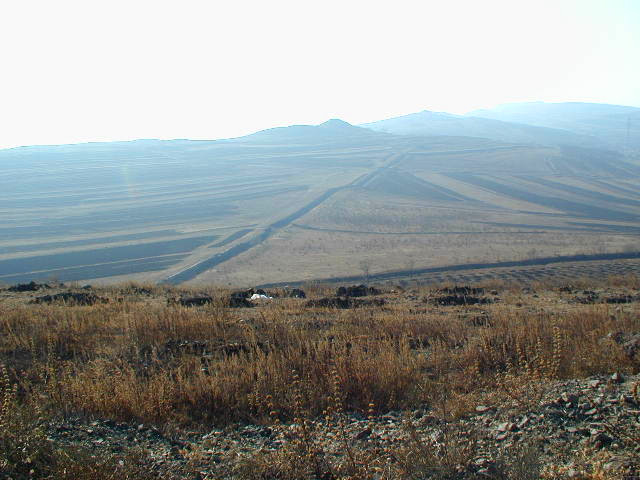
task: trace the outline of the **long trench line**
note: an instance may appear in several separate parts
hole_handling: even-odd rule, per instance
[[[244,242],[238,244],[220,253],[201,261],[167,277],[158,283],[176,285],[191,280],[200,274],[249,250],[259,245],[275,234],[279,230],[289,225],[325,201],[337,192],[360,185],[372,179],[386,169],[398,163],[405,152],[397,152],[390,155],[385,163],[371,172],[362,175],[346,185],[330,188],[322,194],[296,211],[269,225],[258,235]]]

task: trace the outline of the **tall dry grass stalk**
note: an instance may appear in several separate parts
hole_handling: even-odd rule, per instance
[[[69,414],[81,413],[121,420],[203,426],[245,420],[271,422],[275,410],[279,419],[296,417],[294,397],[304,404],[306,415],[317,416],[331,407],[328,395],[338,377],[345,410],[366,412],[372,403],[378,411],[435,404],[446,390],[450,413],[458,415],[472,407],[476,395],[488,390],[503,391],[517,398],[530,386],[554,378],[576,377],[612,371],[638,371],[638,361],[628,357],[620,346],[607,335],[613,332],[638,332],[640,325],[636,307],[621,309],[607,305],[571,305],[555,300],[523,306],[520,292],[504,290],[502,303],[464,308],[440,308],[395,295],[386,306],[343,310],[307,308],[302,300],[282,299],[256,309],[227,309],[218,304],[192,309],[166,305],[164,301],[127,296],[121,301],[86,307],[0,304],[0,360],[10,366],[10,375],[20,386],[18,396],[37,391],[42,407]],[[267,397],[272,408],[264,407]]]

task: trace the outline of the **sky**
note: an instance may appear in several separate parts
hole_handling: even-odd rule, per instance
[[[317,124],[334,117],[357,124],[425,110],[459,113],[503,103],[526,101],[582,101],[640,106],[640,0],[523,0],[423,1],[329,0],[316,1],[178,0],[80,0],[19,0],[0,3],[0,148],[24,145],[159,138],[215,139],[239,136],[270,127],[298,124]]]

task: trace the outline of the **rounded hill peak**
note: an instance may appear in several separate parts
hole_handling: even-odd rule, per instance
[[[328,120],[318,126],[322,127],[339,128],[349,127],[353,127],[354,126],[349,123],[344,121],[336,118]]]

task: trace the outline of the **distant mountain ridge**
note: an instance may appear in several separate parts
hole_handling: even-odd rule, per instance
[[[296,143],[311,143],[329,141],[334,141],[369,138],[380,138],[389,137],[389,135],[358,126],[353,125],[340,119],[331,119],[318,125],[294,125],[283,127],[277,127],[264,130],[245,136],[227,140],[235,142],[239,141],[246,142],[279,143],[285,142]]]
[[[146,139],[55,145],[38,145],[0,149],[1,155],[29,154],[36,150],[61,153],[65,151],[89,150],[94,151],[120,149],[124,150],[156,148],[190,148],[207,144],[226,145],[232,143],[260,143],[268,145],[285,144],[296,144],[351,143],[364,140],[376,142],[391,140],[401,140],[398,136],[425,137],[456,137],[481,138],[504,143],[552,146],[570,146],[623,152],[640,150],[640,108],[630,106],[574,102],[558,103],[531,102],[500,105],[490,109],[475,110],[464,115],[457,115],[444,112],[424,111],[357,125],[335,118],[316,125],[293,125],[266,129],[241,137],[205,140],[174,139],[170,140]]]
[[[587,146],[597,148],[603,148],[605,143],[592,136],[582,135],[567,131],[553,128],[543,127],[479,117],[457,115],[441,112],[424,111],[420,112],[364,124],[360,125],[376,131],[402,135],[439,136],[457,136],[480,137],[504,142],[555,145]]]
[[[479,117],[508,122],[514,122],[569,131],[577,134],[594,136],[603,141],[607,147],[618,150],[635,149],[640,148],[640,108],[621,105],[577,102],[549,103],[543,102],[529,102],[504,104],[490,109],[475,110],[466,114],[470,119]]]
[[[593,139],[570,131],[434,112],[422,112],[380,122],[401,135],[372,130],[336,119],[315,125],[296,125],[265,130],[244,137],[222,140],[145,140],[15,148],[0,151],[0,284],[38,280],[84,281],[126,279],[158,282],[213,281],[228,285],[240,278],[253,284],[351,275],[375,255],[377,272],[401,269],[408,259],[419,258],[430,269],[447,256],[463,264],[476,258],[503,259],[502,249],[515,258],[524,258],[530,248],[544,249],[544,256],[595,248],[599,251],[627,249],[640,229],[640,164],[619,151],[589,147]]]

